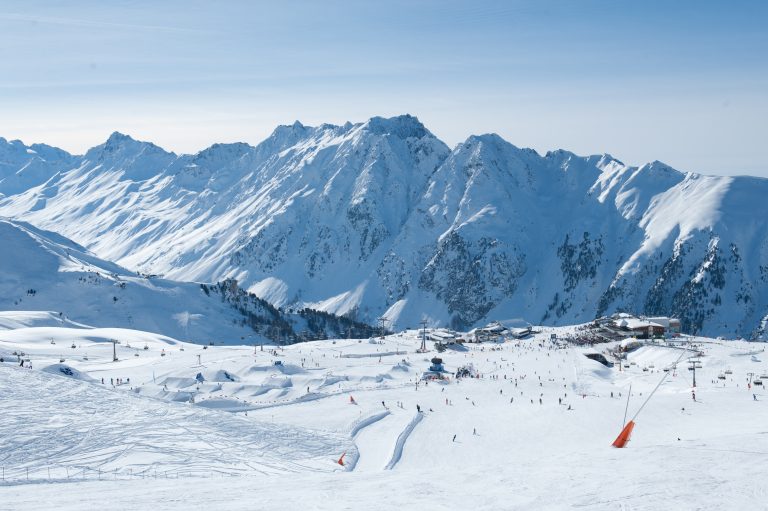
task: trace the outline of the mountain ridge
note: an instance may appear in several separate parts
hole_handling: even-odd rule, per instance
[[[760,336],[768,314],[768,250],[765,221],[768,215],[758,196],[768,190],[768,179],[712,176],[680,172],[657,160],[634,168],[607,154],[582,157],[561,149],[541,155],[534,150],[514,146],[496,134],[473,135],[451,149],[431,133],[416,117],[406,115],[341,125],[305,126],[299,122],[278,127],[256,147],[243,143],[215,144],[193,155],[177,155],[118,133],[85,155],[60,164],[48,179],[23,189],[0,187],[0,214],[54,230],[83,244],[101,257],[138,270],[165,274],[177,280],[216,281],[231,278],[278,306],[311,307],[372,322],[384,314],[394,325],[411,326],[423,319],[464,328],[494,318],[523,317],[533,323],[574,323],[617,310],[679,315],[690,332]]]

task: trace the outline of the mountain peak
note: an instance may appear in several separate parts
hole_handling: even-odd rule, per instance
[[[363,124],[363,129],[378,135],[393,135],[403,139],[408,138],[413,138],[434,137],[418,119],[419,118],[406,114],[389,118],[373,117]]]
[[[150,142],[139,141],[128,135],[115,131],[108,138],[104,143],[89,150],[86,154],[86,159],[100,159],[116,157],[136,156],[140,154],[153,155],[171,155],[174,153],[170,153]]]
[[[457,150],[472,151],[482,155],[487,155],[495,153],[499,153],[513,155],[517,158],[525,159],[532,158],[541,158],[537,151],[531,148],[521,148],[509,142],[496,133],[486,133],[488,134],[474,135],[469,136],[464,143],[457,146]]]
[[[241,158],[253,150],[253,146],[243,142],[236,142],[234,143],[217,143],[199,152],[193,156],[193,161],[198,164],[204,163],[207,166],[218,166],[225,165],[234,160]]]
[[[134,146],[143,144],[154,145],[147,142],[141,142],[136,140],[130,136],[117,131],[114,131],[108,138],[103,145],[104,151],[107,152],[112,152],[117,150],[122,147]]]
[[[273,131],[269,138],[278,141],[292,141],[305,135],[309,127],[303,125],[300,121],[296,120],[291,125],[278,125]]]
[[[662,162],[658,160],[655,160],[640,167],[639,171],[647,172],[652,175],[663,176],[682,176],[681,172]]]
[[[7,150],[15,152],[22,153],[28,152],[30,148],[25,145],[22,141],[17,139],[13,140],[8,140],[0,136],[0,148],[4,148]]]
[[[516,149],[519,149],[509,142],[504,139],[499,135],[495,133],[485,133],[487,134],[475,135],[470,135],[465,142],[466,145],[488,144],[510,146]]]
[[[118,131],[114,131],[107,139],[107,143],[115,143],[127,141],[136,141],[131,136],[122,133]]]

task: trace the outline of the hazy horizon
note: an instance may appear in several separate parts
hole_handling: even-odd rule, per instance
[[[762,155],[768,104],[768,34],[764,27],[768,5],[756,1],[729,5],[716,2],[610,2],[605,0],[525,2],[394,1],[385,4],[343,1],[280,3],[230,2],[218,5],[195,1],[68,2],[11,0],[0,9],[0,50],[5,64],[0,97],[0,137],[49,144],[79,155],[117,130],[178,153],[194,153],[215,143],[244,142],[254,145],[268,136],[277,125],[300,121],[305,124],[360,122],[374,116],[415,115],[439,138],[452,146],[475,134],[495,132],[513,144],[544,152],[560,148],[584,155],[609,153],[632,166],[659,159],[679,170],[711,174],[748,174],[768,177],[768,167]]]

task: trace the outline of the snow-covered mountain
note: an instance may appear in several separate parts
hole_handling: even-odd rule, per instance
[[[344,336],[351,330],[358,335],[371,335],[372,329],[348,320],[313,311],[280,311],[264,301],[240,289],[234,281],[228,280],[215,284],[200,284],[174,281],[133,273],[115,264],[98,259],[84,248],[55,233],[42,231],[24,223],[0,219],[0,236],[4,249],[0,254],[0,311],[47,311],[31,315],[36,321],[21,326],[119,327],[160,333],[178,339],[201,343],[247,344],[271,340],[293,341],[300,335],[315,338],[331,335]]]
[[[280,126],[261,145],[218,144],[194,155],[177,155],[118,133],[80,157],[56,149],[0,140],[0,214],[53,230],[77,241],[101,257],[132,269],[178,280],[215,282],[228,278],[278,307],[311,307],[372,322],[382,315],[399,326],[413,326],[422,319],[464,328],[490,319],[523,318],[533,323],[575,324],[615,310],[681,316],[685,330],[711,334],[758,335],[768,320],[768,208],[762,198],[768,194],[768,180],[750,177],[715,177],[681,173],[659,162],[633,168],[608,155],[581,157],[563,150],[542,154],[516,147],[495,135],[472,136],[451,151],[415,118],[408,115],[339,126]]]

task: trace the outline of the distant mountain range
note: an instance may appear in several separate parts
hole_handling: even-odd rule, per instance
[[[131,269],[180,281],[215,282],[229,278],[275,306],[294,309],[310,307],[371,323],[384,316],[395,327],[415,326],[422,320],[463,329],[495,319],[523,318],[534,324],[579,323],[616,311],[681,317],[685,331],[715,335],[762,336],[768,315],[768,180],[754,177],[717,177],[679,172],[658,161],[638,167],[628,166],[608,154],[584,157],[562,150],[542,154],[512,145],[496,135],[472,136],[451,150],[413,116],[374,118],[363,123],[309,127],[298,123],[279,127],[260,145],[217,144],[194,155],[178,155],[118,133],[80,157],[39,143],[31,146],[0,138],[0,214],[69,237],[102,258]]]

